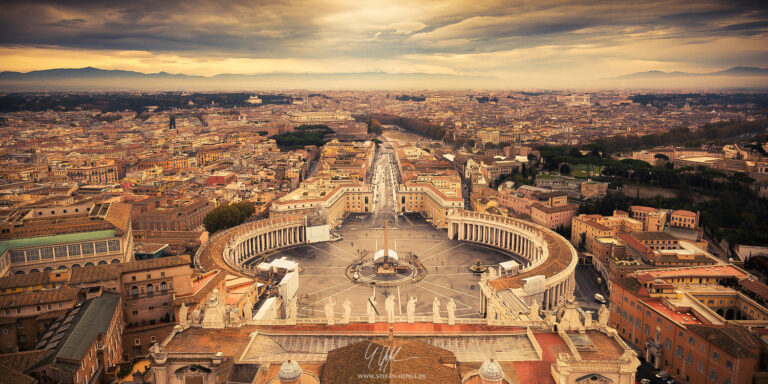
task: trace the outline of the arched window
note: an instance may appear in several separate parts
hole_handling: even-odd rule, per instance
[[[131,294],[134,295],[138,295],[139,291],[138,287],[137,286],[133,286],[131,289]]]
[[[146,287],[146,292],[149,294],[153,293],[154,289],[153,285],[152,284],[148,284]]]
[[[165,282],[161,282],[160,286],[160,290],[163,291],[167,291],[167,283]]]

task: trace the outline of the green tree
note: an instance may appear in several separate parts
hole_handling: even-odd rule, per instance
[[[584,252],[585,251],[586,243],[586,233],[584,232],[583,231],[580,235],[580,239],[578,245],[578,249],[580,252]]]
[[[241,224],[255,212],[255,208],[251,202],[240,202],[224,206],[219,206],[207,214],[204,219],[204,225],[207,231],[211,233],[236,226]]]

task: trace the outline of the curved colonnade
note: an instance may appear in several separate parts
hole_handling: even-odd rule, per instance
[[[220,232],[211,237],[208,242],[199,249],[195,255],[195,262],[199,267],[201,258],[205,257],[210,258],[214,255],[220,254],[227,265],[237,271],[243,272],[247,269],[243,264],[255,256],[267,252],[307,243],[306,230],[306,217],[302,215],[288,215],[278,217],[259,220],[240,225]]]
[[[497,291],[511,289],[524,288],[527,279],[536,276],[543,276],[544,280],[543,292],[530,292],[526,285],[526,295],[541,293],[541,309],[551,309],[557,306],[559,300],[573,294],[575,286],[574,274],[578,259],[576,251],[569,242],[548,228],[519,219],[469,211],[460,209],[451,211],[448,215],[448,238],[491,246],[520,256],[528,261],[517,274],[494,279],[489,284]],[[195,262],[199,267],[202,256],[212,260],[217,255],[221,255],[224,262],[235,271],[251,274],[252,270],[244,265],[247,261],[260,254],[307,243],[307,225],[305,215],[290,215],[254,221],[216,233],[195,253]]]
[[[542,226],[518,219],[483,213],[462,210],[453,210],[448,215],[448,238],[487,245],[517,254],[528,260],[529,264],[521,268],[520,272],[513,276],[497,278],[490,283],[495,290],[523,288],[527,278],[540,275],[544,276],[545,283],[541,305],[543,309],[555,308],[561,298],[566,298],[573,293],[575,286],[574,274],[578,259],[576,251],[568,241],[551,230]]]

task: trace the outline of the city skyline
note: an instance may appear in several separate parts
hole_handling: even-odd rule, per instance
[[[23,72],[49,69],[95,67],[107,70],[123,70],[151,73],[164,72],[194,76],[213,76],[218,74],[271,75],[306,74],[321,80],[313,89],[331,84],[336,88],[387,88],[392,79],[408,75],[413,88],[568,87],[594,88],[649,87],[724,87],[765,86],[768,76],[692,76],[650,80],[625,77],[631,73],[651,71],[706,73],[720,71],[736,66],[763,67],[768,60],[768,12],[760,2],[638,2],[627,5],[604,2],[577,4],[563,2],[493,3],[438,2],[434,3],[317,1],[301,3],[242,2],[228,7],[202,1],[170,3],[136,2],[125,5],[112,2],[38,2],[4,3],[0,44],[1,70]],[[371,80],[370,73],[387,75]]]

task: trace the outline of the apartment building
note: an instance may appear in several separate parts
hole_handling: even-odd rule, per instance
[[[70,383],[74,384],[109,383],[117,374],[118,363],[122,360],[121,351],[123,326],[121,298],[118,294],[106,293],[98,297],[89,300],[71,309],[57,319],[46,329],[45,333],[35,347],[37,349],[51,350],[50,354],[26,370],[27,374],[43,382]]]
[[[130,261],[133,254],[133,244],[131,224],[131,205],[122,203],[90,203],[81,205],[58,206],[46,208],[18,208],[6,217],[0,224],[0,275],[32,273],[57,269],[69,269],[95,265],[113,264]]]
[[[751,383],[756,371],[764,369],[764,362],[760,362],[761,344],[756,336],[740,323],[728,321],[707,305],[716,301],[706,298],[708,294],[729,289],[718,286],[682,286],[679,280],[718,279],[705,271],[694,269],[688,271],[676,271],[674,280],[665,279],[663,275],[655,275],[651,272],[643,272],[633,276],[613,279],[611,291],[611,324],[623,338],[639,348],[648,362],[658,368],[667,370],[679,383],[716,383],[720,384]],[[721,267],[723,271],[717,270],[712,273],[728,276],[739,275],[737,271],[727,270],[734,267]],[[762,313],[752,318],[764,322],[768,317],[766,310],[762,308]],[[696,291],[704,291],[704,297]]]
[[[301,214],[310,216],[319,215],[326,217],[328,225],[332,228],[338,227],[348,213],[366,213],[373,212],[373,192],[370,185],[361,181],[339,180],[330,180],[318,178],[311,178],[304,181],[299,188],[285,195],[272,203],[270,210],[270,216],[290,215]]]
[[[163,204],[151,205],[142,205],[142,209],[133,213],[133,226],[135,230],[154,231],[190,231],[198,229],[202,227],[204,218],[206,214],[215,208],[215,203],[206,198],[198,197],[200,198],[171,200]]]

